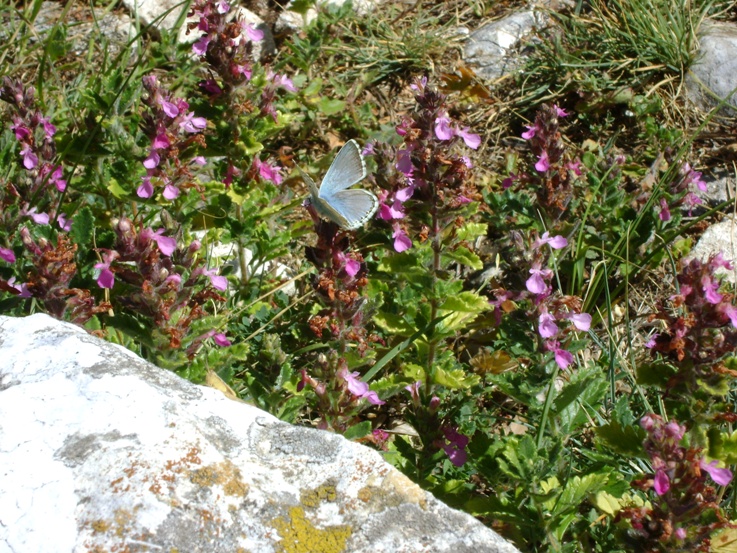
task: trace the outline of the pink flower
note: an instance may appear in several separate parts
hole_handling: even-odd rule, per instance
[[[728,485],[732,481],[733,473],[727,468],[717,468],[718,461],[714,460],[707,464],[704,459],[700,459],[700,468],[708,473],[714,482],[722,486]]]
[[[719,283],[711,280],[707,275],[702,280],[703,291],[704,291],[706,301],[714,305],[715,305],[721,302],[724,296],[722,294],[718,293]]]
[[[545,279],[552,276],[552,271],[548,269],[542,270],[533,266],[529,271],[532,276],[526,281],[526,286],[527,290],[534,294],[544,294],[547,290],[547,284]]]
[[[576,328],[581,331],[589,331],[592,320],[592,316],[587,313],[579,313],[577,314],[572,314],[568,317],[573,323]]]
[[[281,184],[283,182],[283,178],[281,172],[283,168],[269,161],[261,162],[257,156],[253,163],[254,167],[258,170],[260,177],[277,185]]]
[[[151,238],[156,242],[162,254],[168,257],[172,255],[172,254],[176,248],[176,241],[174,238],[163,236],[164,229],[160,229],[155,232]]]
[[[285,75],[276,74],[270,71],[267,75],[267,79],[271,80],[275,86],[283,88],[291,92],[296,92],[297,89],[292,80]]]
[[[435,119],[435,133],[437,138],[442,141],[446,141],[451,139],[455,134],[450,126],[450,120],[447,115],[443,115]]]
[[[476,149],[480,146],[481,140],[480,136],[477,134],[471,133],[469,127],[464,127],[463,129],[456,131],[456,134],[462,138],[467,146],[472,149]]]
[[[660,468],[656,470],[656,473],[654,479],[654,488],[656,493],[661,496],[668,492],[670,488],[670,482],[669,478],[664,469]]]
[[[180,189],[171,183],[167,183],[162,193],[163,197],[168,200],[173,200],[178,197],[180,193]]]
[[[539,172],[545,172],[550,169],[550,165],[547,151],[543,151],[539,157],[539,158],[535,165],[535,169]]]
[[[19,297],[24,298],[29,298],[33,296],[28,289],[26,283],[15,284],[16,278],[12,276],[7,282],[12,288],[19,292]]]
[[[555,318],[548,313],[542,313],[539,317],[539,321],[538,328],[540,335],[544,338],[550,338],[558,334],[559,329],[555,323]]]
[[[465,449],[469,441],[468,437],[457,432],[455,428],[445,426],[441,429],[447,442],[443,444],[443,448],[454,466],[460,467],[464,465],[467,460],[467,454]]]
[[[38,120],[43,127],[46,138],[52,138],[56,132],[56,127],[52,124],[50,122],[48,118],[44,116],[40,116]]]
[[[554,249],[561,249],[568,245],[567,239],[565,237],[558,235],[551,237],[546,230],[540,238],[533,243],[532,247],[536,249],[544,244],[548,244]]]
[[[361,397],[369,391],[369,387],[368,384],[358,379],[361,374],[357,372],[349,373],[346,370],[342,376],[347,383],[347,387],[350,392],[357,397]]]
[[[559,367],[564,370],[571,364],[573,363],[574,359],[572,354],[564,349],[561,348],[559,342],[554,340],[549,341],[545,342],[545,346],[548,351],[552,351],[554,354],[554,358]]]
[[[171,143],[165,131],[160,130],[152,142],[152,149],[155,150],[165,149],[169,147]]]
[[[151,182],[151,176],[145,176],[142,180],[142,184],[138,187],[137,191],[137,195],[142,198],[150,198],[153,194],[153,186]]]
[[[224,0],[218,0],[216,4],[216,9],[219,14],[223,14],[227,13],[230,9],[230,5]]]
[[[213,287],[219,290],[223,291],[228,288],[228,282],[226,277],[217,274],[217,269],[211,269],[209,270],[205,270],[203,273],[210,278],[210,281]]]
[[[736,329],[737,327],[737,308],[734,308],[736,307],[729,305],[725,310],[725,314],[729,317],[732,324]]]
[[[62,213],[57,216],[57,222],[60,228],[66,232],[70,231],[74,219],[67,219],[65,215]]]
[[[38,163],[38,158],[36,154],[32,151],[30,145],[27,144],[22,148],[20,153],[23,159],[23,164],[26,169],[30,170],[36,167]]]
[[[683,540],[687,537],[687,533],[685,529],[682,527],[680,527],[675,530],[675,535],[679,540]]]
[[[397,161],[395,166],[397,170],[408,176],[412,175],[414,168],[411,159],[409,150],[405,149],[400,149],[397,153]]]
[[[660,204],[661,210],[660,208],[659,216],[660,220],[666,222],[671,219],[671,214],[667,202],[664,198],[660,198]]]
[[[569,115],[564,109],[556,105],[553,106],[557,116],[563,118]]]
[[[204,56],[207,51],[208,46],[211,40],[208,35],[203,35],[199,40],[194,43],[192,48],[196,55]],[[173,115],[169,117],[174,117]]]
[[[207,120],[203,117],[196,117],[193,112],[189,112],[184,116],[182,120],[179,124],[180,128],[186,132],[193,133],[199,132],[207,126]]]
[[[412,246],[412,242],[405,232],[399,225],[395,223],[394,230],[392,235],[394,239],[394,249],[399,253],[407,250]]]
[[[521,137],[525,140],[529,140],[534,137],[538,129],[537,125],[526,125],[526,126],[528,130],[522,133]]]
[[[14,263],[16,260],[14,253],[11,249],[5,248],[0,247],[0,259],[1,259],[9,263]]]
[[[232,345],[231,341],[227,339],[226,335],[222,333],[217,333],[213,335],[213,340],[215,344],[221,347],[227,347],[231,345]]]
[[[149,155],[143,162],[145,168],[150,170],[155,168],[159,165],[160,161],[160,156],[156,151],[152,151]]]
[[[58,191],[62,192],[66,189],[67,181],[63,179],[63,171],[61,166],[58,166],[52,173],[50,178],[50,182],[54,184]]]
[[[262,41],[264,37],[264,31],[254,27],[250,24],[244,21],[240,21],[241,28],[248,39],[254,42]]]
[[[102,254],[103,261],[94,265],[94,268],[101,269],[99,276],[98,274],[97,282],[98,286],[105,289],[111,289],[114,284],[114,275],[110,268],[111,263],[120,255],[115,251],[107,251]]]
[[[374,391],[369,390],[366,394],[364,394],[363,398],[367,399],[371,404],[376,405],[381,405],[385,404],[385,401],[381,400],[376,392]]]
[[[646,348],[651,349],[657,344],[657,338],[659,335],[658,333],[654,333],[648,340],[645,345]]]
[[[421,385],[421,381],[417,380],[412,384],[406,386],[405,389],[409,391],[414,403],[418,404],[420,399],[419,396],[419,390]]]

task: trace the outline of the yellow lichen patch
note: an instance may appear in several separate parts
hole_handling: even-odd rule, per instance
[[[220,463],[206,466],[190,472],[189,477],[191,482],[201,487],[210,487],[214,485],[221,485],[226,495],[238,497],[245,497],[248,492],[248,485],[242,479],[240,471],[231,461],[226,460]]]
[[[271,523],[283,539],[277,546],[282,553],[342,553],[345,549],[345,545],[352,532],[350,526],[335,526],[324,529],[317,528],[306,518],[304,509],[300,507],[292,507],[289,512],[289,517],[280,517]]]
[[[334,485],[326,484],[313,490],[303,490],[301,493],[301,503],[307,507],[312,508],[317,508],[322,502],[327,501],[334,502],[337,497],[336,488]]]
[[[109,522],[101,519],[99,519],[91,522],[90,526],[92,530],[95,534],[104,533],[109,530],[111,526]]]

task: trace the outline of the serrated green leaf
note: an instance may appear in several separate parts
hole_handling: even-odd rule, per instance
[[[406,337],[411,335],[416,332],[417,329],[409,323],[401,316],[389,313],[381,312],[374,315],[373,320],[381,329],[388,333]]]
[[[618,422],[612,422],[595,429],[596,435],[605,445],[614,451],[629,456],[642,457],[644,453],[642,445],[645,438],[645,431],[638,426],[628,426],[623,428]]]
[[[121,199],[125,198],[128,194],[124,188],[120,186],[119,182],[114,178],[109,178],[107,186],[107,190],[117,199]]]
[[[601,511],[611,516],[615,516],[622,507],[620,500],[609,493],[605,491],[600,491],[596,493],[593,501],[595,506]]]
[[[636,378],[638,384],[643,385],[657,386],[662,388],[666,387],[669,381],[678,371],[676,367],[664,361],[657,361],[650,363],[643,363],[639,365],[636,370]]]
[[[479,237],[487,235],[488,229],[488,224],[468,222],[461,227],[457,232],[457,239],[464,241],[472,241]]]
[[[434,382],[436,383],[452,389],[465,389],[475,385],[480,381],[480,377],[475,374],[468,374],[461,369],[456,369],[451,371],[447,371],[441,368],[437,367],[434,372]]]
[[[479,270],[483,268],[483,263],[477,254],[460,245],[454,250],[444,251],[441,255],[444,265],[449,260],[471,268],[475,270]]]
[[[737,464],[737,431],[730,434],[713,427],[707,431],[709,446],[709,455],[711,458],[718,459],[729,465]]]
[[[89,207],[85,206],[74,215],[70,233],[74,243],[81,247],[86,247],[92,243],[93,234],[95,226],[94,223],[95,219]]]
[[[474,292],[466,291],[446,299],[441,306],[440,310],[445,311],[467,313],[480,313],[491,308],[487,299]]]

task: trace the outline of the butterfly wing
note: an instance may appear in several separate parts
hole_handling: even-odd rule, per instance
[[[379,205],[378,198],[371,192],[361,189],[341,190],[331,195],[329,199],[319,198],[315,207],[321,215],[332,220],[345,229],[354,230],[361,227],[374,215]]]
[[[323,197],[332,195],[338,192],[349,188],[362,180],[366,177],[366,167],[358,145],[355,140],[349,140],[340,150],[324,177],[320,185],[319,194]]]

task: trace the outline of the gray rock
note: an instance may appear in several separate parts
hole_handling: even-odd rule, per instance
[[[296,32],[302,29],[313,21],[318,15],[315,9],[309,8],[304,15],[287,9],[282,12],[278,17],[274,27],[275,34],[288,34]],[[355,13],[359,16],[365,16],[374,12],[377,6],[387,0],[352,0],[352,7]],[[319,9],[329,8],[330,9],[336,9],[341,7],[349,0],[318,0],[317,4]]]
[[[535,30],[546,26],[548,19],[543,12],[528,10],[512,14],[504,18],[482,26],[471,33],[465,45],[465,62],[477,67],[477,74],[483,78],[490,80],[495,80],[519,70],[523,64],[524,58],[518,52]]]
[[[686,96],[699,108],[708,111],[717,106],[723,99],[728,98],[728,106],[722,108],[721,112],[728,115],[736,112],[730,107],[737,107],[737,96],[733,93],[737,87],[737,25],[730,23],[705,22],[699,30],[699,47],[697,60],[689,69],[685,82],[685,88]]]
[[[216,390],[195,385],[146,362],[124,348],[97,339],[77,327],[40,314],[24,318],[0,317],[0,478],[3,484],[0,496],[0,551],[63,553],[87,551],[151,551],[276,553],[282,551],[514,553],[518,550],[470,516],[447,507],[394,469],[375,451],[328,432],[291,426],[252,406],[230,400]]]
[[[695,258],[705,262],[710,256],[721,252],[725,259],[729,260],[737,269],[737,236],[735,232],[737,224],[733,217],[728,217],[719,223],[710,226],[703,234],[688,256],[689,260]],[[733,284],[737,284],[737,278],[736,269],[731,271],[721,268],[716,273],[725,275],[726,280]]]
[[[703,179],[707,186],[707,191],[703,192],[695,191],[705,202],[711,206],[717,205],[726,201],[735,199],[735,176],[734,172],[725,168],[715,168],[707,172],[704,170]]]
[[[178,20],[184,17],[189,6],[189,2],[178,0],[121,0],[124,6],[134,18],[140,22],[142,26],[148,27],[150,31],[156,32],[160,29],[164,29],[170,31],[174,29]]]

